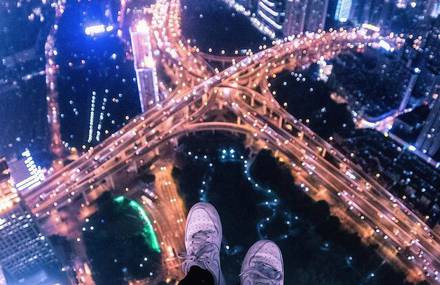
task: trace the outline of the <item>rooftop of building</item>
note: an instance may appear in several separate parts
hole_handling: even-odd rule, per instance
[[[427,105],[422,105],[415,108],[411,111],[406,113],[399,116],[398,119],[399,120],[411,126],[413,126],[419,123],[423,123],[426,119],[429,113],[429,106]]]
[[[0,158],[0,214],[3,214],[9,210],[20,201],[20,199],[16,190],[13,186],[11,182],[10,175],[10,171],[6,161],[4,158]]]

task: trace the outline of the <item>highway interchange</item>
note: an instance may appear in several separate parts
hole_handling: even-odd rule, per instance
[[[222,71],[212,70],[203,57],[182,38],[180,27],[180,4],[178,0],[158,0],[145,17],[137,21],[148,21],[148,31],[151,35],[153,49],[157,51],[154,58],[156,65],[161,64],[172,82],[168,87],[162,81],[160,88],[166,99],[134,119],[119,131],[97,146],[89,150],[77,160],[54,172],[41,186],[23,195],[35,215],[43,221],[49,216],[78,201],[87,204],[93,202],[94,192],[101,185],[107,185],[115,173],[126,171],[130,166],[158,159],[163,153],[164,147],[180,136],[188,133],[209,130],[225,131],[244,134],[264,146],[275,151],[278,157],[288,162],[301,187],[315,198],[323,198],[336,208],[343,209],[341,218],[352,224],[364,240],[380,244],[379,250],[383,257],[405,270],[411,280],[425,279],[434,284],[440,284],[438,276],[440,267],[440,237],[400,201],[324,140],[320,138],[281,107],[272,96],[267,79],[286,69],[290,70],[303,68],[322,59],[329,59],[348,49],[362,49],[383,39],[399,45],[401,40],[392,36],[385,37],[360,29],[323,32],[291,37],[275,42],[274,46],[241,59]],[[171,215],[177,217],[176,222],[182,232],[183,207],[172,207],[176,212]],[[178,247],[179,234],[173,240],[162,244],[164,250],[169,251],[168,246]],[[163,213],[159,209],[153,219],[160,225]],[[172,186],[170,201],[179,199]],[[159,239],[165,235],[166,227],[162,226],[159,235]],[[171,183],[164,178],[162,183]]]

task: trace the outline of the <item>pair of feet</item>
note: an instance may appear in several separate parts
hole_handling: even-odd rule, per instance
[[[214,206],[208,203],[197,203],[191,209],[188,215],[186,224],[185,239],[186,254],[183,264],[183,270],[186,275],[192,266],[197,266],[208,271],[213,275],[215,285],[224,285],[225,283],[221,269],[220,260],[220,250],[222,238],[222,225],[218,214]],[[267,240],[262,240],[255,243],[248,251],[242,264],[240,276],[241,284],[246,285],[262,284],[277,285],[282,285],[284,277],[283,262],[281,251],[275,243]]]

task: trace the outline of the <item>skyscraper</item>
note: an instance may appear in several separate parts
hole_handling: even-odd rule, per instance
[[[257,7],[257,11],[256,14],[260,21],[264,23],[266,27],[273,31],[277,35],[281,35],[283,30],[283,24],[285,20],[285,9],[286,5],[285,0],[259,0]]]
[[[18,191],[22,191],[31,190],[41,184],[44,179],[44,175],[42,172],[41,168],[36,165],[31,154],[29,150],[25,150],[21,155],[21,159],[16,159],[9,161],[8,165],[9,165],[11,177],[14,182],[14,186]]]
[[[303,4],[302,1],[296,0],[286,0],[285,16],[285,20],[283,24],[283,33],[285,36],[299,34],[303,32],[307,5]]]
[[[345,22],[349,20],[352,6],[352,0],[338,0],[336,8],[335,19],[336,20],[340,22]]]
[[[308,31],[313,32],[324,28],[328,4],[328,0],[259,0],[256,15],[259,20],[277,36],[286,36],[298,34]]]
[[[130,30],[131,39],[134,58],[135,69],[142,112],[148,111],[148,107],[159,102],[160,100],[156,67],[154,62],[150,40],[150,33],[146,21],[139,21],[135,28]]]
[[[362,24],[363,23],[368,23],[377,26],[381,27],[381,29],[388,29],[391,25],[392,18],[394,9],[396,9],[395,2],[388,0],[364,0],[360,7],[361,9],[360,18],[358,22]]]
[[[303,32],[313,32],[324,29],[325,25],[326,15],[327,17],[328,1],[330,0],[307,0],[307,9],[305,19]]]
[[[437,18],[440,14],[440,1],[436,0],[431,0],[429,1],[431,5],[430,5],[428,10],[427,11],[432,18]]]
[[[328,5],[328,0],[308,0],[304,1],[296,0],[286,0],[285,16],[285,20],[283,24],[283,32],[284,36],[288,36],[305,32],[314,32],[320,29],[324,29]]]
[[[53,250],[45,236],[41,233],[33,217],[30,212],[21,200],[16,189],[12,185],[10,177],[8,165],[4,159],[0,159],[0,266],[8,281],[8,284],[15,284],[20,281],[25,280],[23,284],[41,284],[37,280],[46,280],[46,282],[52,278],[52,271],[57,268],[55,255]]]

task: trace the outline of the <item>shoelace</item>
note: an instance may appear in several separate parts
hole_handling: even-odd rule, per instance
[[[193,263],[197,264],[206,269],[207,269],[210,264],[212,257],[212,253],[216,250],[218,250],[217,246],[208,240],[211,234],[215,232],[209,230],[205,231],[200,231],[192,235],[192,246],[196,251],[184,254],[180,254],[178,258],[184,259],[183,265],[185,267]]]
[[[253,266],[249,268],[245,271],[239,275],[251,279],[256,283],[253,284],[270,285],[277,285],[280,280],[282,280],[282,273],[276,269],[269,265],[263,262],[255,262]]]

